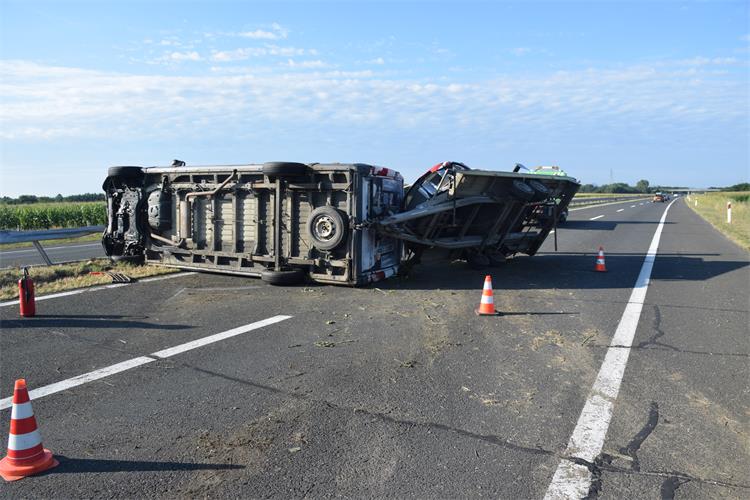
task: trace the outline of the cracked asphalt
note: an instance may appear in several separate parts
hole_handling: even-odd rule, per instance
[[[468,269],[463,263],[424,262],[409,276],[358,289],[312,285],[288,288],[269,287],[258,280],[207,274],[185,275],[167,280],[96,291],[39,302],[37,318],[19,319],[16,307],[0,307],[0,397],[10,396],[15,378],[25,377],[32,389],[278,315],[290,315],[290,319],[33,400],[45,445],[57,455],[61,466],[39,476],[0,485],[1,497],[438,497],[543,498],[560,460],[581,461],[563,454],[624,309],[665,205],[647,203],[596,207],[571,212],[569,222],[559,229],[557,253],[550,237],[536,257],[517,257],[491,270],[499,317],[476,317],[485,272]],[[593,477],[588,498],[747,498],[750,494],[749,328],[750,257],[678,201],[667,217],[643,310],[602,453],[588,467]],[[605,248],[608,273],[592,272],[598,246]],[[11,410],[0,410],[0,432],[7,435]]]

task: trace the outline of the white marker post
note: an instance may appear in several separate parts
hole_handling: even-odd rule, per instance
[[[727,223],[730,224],[731,224],[731,202],[727,202]]]

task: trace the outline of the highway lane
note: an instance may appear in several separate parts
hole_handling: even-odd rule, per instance
[[[97,242],[76,243],[61,245],[46,244],[42,241],[41,243],[53,263],[81,260],[104,257],[105,256],[101,243]],[[17,249],[0,251],[0,268],[29,266],[38,265],[44,265],[44,261],[38,251],[34,247],[26,249]]]
[[[604,206],[575,212],[558,233],[559,253],[548,240],[537,257],[517,257],[493,272],[497,307],[508,314],[497,318],[475,317],[484,272],[469,270],[462,264],[418,266],[410,277],[362,289],[311,286],[285,289],[265,286],[261,281],[213,275],[191,275],[40,302],[40,318],[20,321],[14,307],[2,308],[0,387],[6,397],[14,379],[24,373],[32,389],[280,314],[293,316],[288,320],[34,401],[46,445],[63,456],[58,472],[0,487],[0,495],[141,496],[167,495],[320,496],[341,495],[543,497],[556,468],[628,299],[664,204]],[[747,255],[722,239],[679,201],[666,221],[652,286],[635,342],[653,342],[631,356],[602,459],[614,456],[612,470],[600,466],[594,492],[620,497],[631,488],[650,498],[674,483],[680,492],[695,488],[699,496],[745,497],[748,491],[736,469],[749,454],[743,446],[742,375],[748,340],[740,322],[747,317],[747,277]],[[711,357],[661,348],[659,341],[685,351],[723,352],[740,362],[707,374]],[[686,429],[702,429],[689,439],[705,448],[713,461],[725,447],[734,453],[710,464],[690,452]],[[741,292],[724,308],[700,295],[733,286]],[[594,256],[600,245],[606,248],[608,273],[593,273]],[[651,420],[651,402],[657,403],[660,418],[653,432],[638,432]],[[724,326],[722,338],[704,339],[716,321]],[[7,432],[8,409],[3,411],[0,432]],[[720,406],[727,428],[710,410]],[[658,304],[661,324],[650,317]],[[641,470],[632,469],[631,449]]]

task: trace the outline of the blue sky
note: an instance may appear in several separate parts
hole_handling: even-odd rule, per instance
[[[176,157],[192,164],[244,163],[280,160],[311,162],[366,162],[399,169],[409,181],[440,160],[457,160],[477,168],[505,170],[519,162],[526,165],[557,164],[584,182],[635,181],[696,186],[735,184],[750,178],[750,31],[748,2],[527,2],[523,3],[337,2],[34,2],[0,1],[0,192],[4,195],[98,192],[109,164],[164,165]]]

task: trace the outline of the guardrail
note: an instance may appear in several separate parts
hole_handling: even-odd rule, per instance
[[[40,241],[83,236],[92,233],[103,232],[105,226],[88,226],[76,228],[53,229],[45,230],[19,231],[0,230],[0,244],[15,243],[32,242],[34,246],[40,254],[46,265],[52,265],[53,263],[42,246]]]
[[[595,197],[580,197],[578,198],[574,197],[569,204],[571,206],[584,205],[594,205],[603,203],[637,199],[648,198],[652,195],[646,194],[640,194],[634,195],[630,195],[614,196],[593,198]]]

